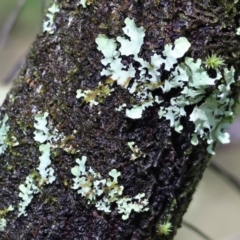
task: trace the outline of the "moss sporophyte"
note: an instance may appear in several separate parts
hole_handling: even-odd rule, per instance
[[[184,37],[180,37],[171,44],[166,44],[163,51],[159,53],[152,51],[148,60],[140,56],[141,49],[144,42],[146,30],[142,27],[137,27],[133,19],[126,18],[122,36],[110,38],[103,34],[99,34],[95,41],[97,50],[101,52],[103,56],[101,62],[103,68],[100,74],[106,80],[99,83],[95,89],[78,89],[76,97],[84,104],[89,104],[90,108],[98,107],[115,89],[116,84],[129,94],[131,99],[130,103],[123,103],[113,109],[118,114],[122,114],[124,118],[136,120],[144,118],[145,111],[152,107],[157,107],[157,118],[168,120],[171,127],[179,134],[183,131],[182,120],[191,121],[193,128],[191,139],[191,144],[198,145],[200,138],[208,144],[207,151],[213,155],[213,144],[218,140],[223,143],[229,143],[229,135],[224,131],[232,119],[234,102],[232,98],[231,84],[235,82],[234,75],[236,70],[232,67],[224,67],[224,60],[213,53],[204,61],[186,56],[192,44]],[[33,138],[37,147],[39,164],[25,179],[19,186],[19,196],[20,200],[18,206],[6,206],[0,212],[0,230],[4,230],[7,224],[6,218],[9,212],[17,208],[18,216],[26,215],[28,206],[36,194],[41,194],[45,185],[54,183],[58,176],[52,161],[57,155],[56,149],[60,149],[69,154],[79,154],[79,149],[66,144],[67,138],[64,133],[60,133],[52,122],[47,110],[34,113],[34,125]],[[77,165],[68,170],[73,174],[71,188],[98,210],[108,214],[114,207],[124,220],[128,219],[132,212],[138,213],[150,210],[147,194],[143,192],[137,193],[133,196],[124,195],[124,186],[119,183],[121,172],[114,168],[109,171],[107,176],[103,176],[90,166],[86,166],[88,156],[80,155],[82,158],[74,158]],[[8,117],[6,114],[0,123],[0,155],[4,154],[8,147],[13,147],[17,145],[18,141],[15,136],[9,136],[11,127],[8,123]],[[43,30],[54,35],[55,26],[53,22],[54,16],[60,9],[55,2],[48,10],[48,20],[44,23]],[[140,159],[146,157],[147,153],[141,151],[136,143],[130,140],[124,144],[129,146],[130,160],[134,160],[134,165]],[[167,222],[159,225],[159,233],[167,235],[171,230],[171,224]],[[80,1],[84,8],[92,1]],[[165,95],[171,92],[171,96],[166,105]],[[167,72],[167,79],[162,80],[162,71]],[[216,72],[213,76],[208,73],[209,67]],[[123,58],[131,58],[131,62],[126,60],[123,66]],[[72,136],[76,135],[78,130],[74,130]],[[209,95],[209,88],[213,89]]]
[[[170,233],[172,229],[170,228],[172,228],[172,224],[169,222],[165,222],[161,224],[157,224],[156,230],[159,235],[169,235],[169,233]]]
[[[222,67],[224,65],[224,61],[221,57],[216,55],[217,54],[211,54],[213,55],[209,55],[204,62],[204,63],[207,69],[208,68],[212,68],[214,69]]]

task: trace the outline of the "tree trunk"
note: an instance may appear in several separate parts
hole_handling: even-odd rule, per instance
[[[226,123],[230,121],[239,90],[237,80],[239,61],[239,37],[236,33],[239,23],[239,4],[231,1],[197,0],[110,0],[92,1],[63,0],[54,3],[50,9],[43,25],[43,32],[39,34],[28,56],[24,67],[1,108],[0,149],[0,221],[0,239],[102,239],[157,239],[168,240],[174,237],[210,158],[212,151],[210,146],[215,146],[216,140],[226,141],[227,135],[222,132]],[[178,115],[172,108],[172,115],[169,107],[180,106],[173,102],[179,95],[186,99],[181,110],[185,113]],[[117,70],[120,76],[116,77],[111,61],[116,63],[119,58],[124,69]],[[175,86],[171,77],[181,76],[179,70],[184,70],[189,79],[180,79]],[[199,109],[209,111],[206,115],[215,119],[202,120],[200,115],[193,115]],[[144,42],[140,45],[141,49],[134,56],[134,47],[138,48],[140,32],[144,33]],[[191,44],[182,55],[174,52],[178,47],[180,52],[189,43]],[[153,59],[154,53],[162,62],[157,66]],[[200,58],[202,63],[194,73],[195,64]],[[188,95],[182,93],[185,86],[192,93]],[[110,49],[116,43],[118,55]],[[208,108],[210,99],[214,99],[212,109]],[[193,76],[199,76],[204,79],[190,79]],[[167,91],[167,80],[172,87]],[[101,41],[108,44],[106,48],[101,45]],[[157,82],[151,82],[155,73]],[[206,79],[214,82],[202,84]],[[110,51],[112,55],[108,58],[106,51]],[[148,98],[142,97],[144,90]],[[129,72],[134,69],[134,76]],[[184,45],[177,44],[182,40]],[[188,64],[186,59],[193,62]],[[123,72],[127,75],[124,80]],[[127,42],[127,47],[122,46]]]

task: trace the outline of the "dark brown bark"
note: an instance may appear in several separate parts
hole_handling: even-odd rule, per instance
[[[137,25],[146,28],[145,40],[140,55],[149,60],[151,51],[161,52],[165,44],[170,43],[182,36],[186,36],[192,46],[187,56],[204,59],[212,51],[224,57],[228,66],[233,65],[238,73],[239,59],[239,37],[235,34],[239,23],[237,11],[240,7],[236,5],[230,10],[230,3],[223,4],[208,0],[138,0],[96,0],[86,8],[76,5],[77,1],[61,1],[60,12],[56,13],[55,23],[57,27],[54,34],[40,33],[33,45],[22,71],[1,109],[2,116],[6,113],[9,117],[10,133],[18,138],[19,146],[9,148],[0,158],[0,210],[11,204],[16,206],[19,202],[19,184],[24,182],[31,170],[38,167],[40,154],[36,143],[33,139],[35,111],[48,111],[53,124],[69,138],[66,144],[79,151],[71,154],[59,149],[52,151],[51,159],[57,178],[55,182],[44,187],[41,194],[36,195],[27,209],[28,216],[17,217],[17,212],[10,212],[6,231],[0,233],[0,239],[50,239],[101,239],[156,239],[171,240],[181,225],[182,217],[186,211],[196,188],[210,157],[206,150],[207,145],[204,140],[197,146],[193,146],[190,141],[194,126],[186,117],[181,120],[184,128],[181,134],[175,132],[169,125],[169,121],[158,118],[157,107],[150,107],[145,110],[142,118],[138,120],[129,119],[113,109],[124,103],[130,104],[129,94],[118,85],[114,85],[115,91],[100,104],[93,108],[81,103],[76,97],[76,89],[93,89],[105,78],[100,75],[102,68],[100,61],[103,55],[96,48],[95,40],[100,33],[113,38],[121,36],[125,18],[134,18]],[[104,177],[108,177],[109,171],[114,168],[121,172],[120,184],[124,186],[124,195],[132,197],[143,191],[149,201],[150,210],[142,213],[132,212],[128,220],[122,220],[113,204],[110,215],[100,212],[72,189],[72,176],[70,169],[75,165],[75,159],[84,155],[88,157],[87,166],[91,166]],[[136,161],[129,161],[131,154],[127,145],[128,141],[134,141],[143,152],[147,154],[145,158],[141,157]],[[157,223],[163,223],[170,218],[173,227],[169,235],[159,235],[156,230]],[[167,105],[171,95],[164,95],[165,101]],[[233,96],[236,100],[238,91],[236,87]],[[77,134],[71,137],[73,130],[77,130]],[[74,18],[68,26],[70,17]],[[12,166],[10,171],[7,166]]]

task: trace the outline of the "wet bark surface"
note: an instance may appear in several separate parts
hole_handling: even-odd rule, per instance
[[[239,59],[239,37],[236,33],[240,17],[238,13],[239,5],[230,8],[230,3],[223,4],[208,0],[185,1],[149,0],[138,1],[130,0],[95,1],[85,9],[75,1],[65,1],[60,2],[60,9],[55,18],[56,29],[54,34],[40,33],[34,43],[20,75],[1,108],[1,115],[9,115],[10,134],[17,137],[20,144],[7,150],[0,158],[0,209],[12,204],[16,206],[19,202],[19,184],[23,182],[32,170],[38,168],[40,151],[33,138],[34,126],[34,117],[37,112],[49,112],[50,123],[67,136],[66,145],[76,150],[70,154],[61,149],[55,149],[51,156],[52,164],[57,178],[55,182],[44,187],[41,194],[36,195],[27,209],[27,216],[17,217],[17,212],[9,213],[9,222],[5,232],[0,232],[0,239],[47,239],[51,240],[58,239],[101,239],[158,239],[167,240],[172,239],[181,225],[182,217],[186,210],[209,159],[206,149],[205,141],[194,147],[190,142],[194,125],[188,121],[188,117],[182,119],[183,130],[181,134],[175,132],[166,119],[159,119],[157,105],[145,109],[142,119],[134,120],[128,118],[114,109],[125,103],[130,107],[132,103],[128,92],[116,84],[112,85],[115,90],[97,106],[91,107],[76,98],[76,89],[93,89],[107,78],[99,75],[103,67],[100,62],[102,55],[97,49],[95,40],[99,34],[105,34],[110,38],[122,37],[125,17],[133,18],[138,26],[142,26],[147,30],[140,56],[149,61],[152,50],[161,53],[165,45],[182,36],[186,36],[192,45],[188,57],[205,59],[212,51],[224,57],[228,66],[233,65],[238,73]],[[124,186],[124,196],[134,196],[143,191],[149,201],[150,210],[142,213],[132,212],[128,220],[123,220],[118,213],[115,204],[111,206],[111,214],[106,214],[99,211],[71,188],[72,180],[71,168],[76,165],[75,159],[85,155],[88,159],[87,164],[106,177],[111,169],[116,169],[122,174],[119,183]],[[146,156],[130,162],[132,152],[126,143],[134,141]],[[156,230],[157,223],[163,223],[170,219],[173,226],[168,236],[159,235]],[[162,91],[157,90],[152,94],[164,97],[164,104],[168,105],[173,92],[163,95]],[[235,99],[238,93],[236,89],[234,93]]]

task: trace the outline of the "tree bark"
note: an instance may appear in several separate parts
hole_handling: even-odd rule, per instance
[[[180,119],[183,129],[181,133],[176,132],[170,125],[169,121],[158,116],[159,106],[154,105],[145,109],[142,119],[131,119],[115,109],[125,103],[130,107],[132,103],[128,91],[114,82],[112,86],[115,90],[97,105],[92,107],[76,97],[76,90],[97,89],[99,82],[105,82],[106,78],[100,74],[103,68],[101,61],[103,55],[98,49],[95,41],[99,34],[104,34],[110,38],[115,38],[123,35],[124,20],[128,17],[134,20],[137,26],[142,26],[146,31],[140,55],[149,60],[153,51],[161,54],[165,45],[173,42],[180,37],[186,37],[191,44],[191,48],[186,55],[195,59],[204,59],[213,52],[225,59],[226,67],[235,66],[235,81],[239,70],[239,36],[235,34],[239,24],[239,4],[231,1],[188,0],[114,0],[88,1],[89,5],[85,8],[75,0],[62,0],[57,3],[60,9],[54,16],[53,33],[40,33],[33,45],[20,75],[1,108],[2,119],[7,113],[9,126],[8,139],[15,137],[18,143],[17,147],[8,142],[7,150],[0,156],[1,173],[0,178],[0,211],[12,204],[15,210],[6,215],[7,225],[4,231],[0,232],[0,239],[70,239],[156,239],[169,240],[173,238],[181,224],[182,218],[188,207],[193,195],[211,156],[207,151],[207,142],[199,138],[200,143],[195,146],[190,143],[195,124],[189,120],[189,113],[192,108],[186,110],[188,115]],[[97,210],[95,205],[90,203],[73,189],[73,175],[70,170],[76,165],[76,158],[87,157],[86,166],[101,174],[102,178],[107,179],[111,170],[116,169],[120,172],[119,185],[124,186],[123,195],[132,198],[140,193],[144,193],[148,203],[149,210],[140,212],[132,211],[128,219],[123,220],[116,207],[116,203],[111,204],[111,213],[106,213]],[[51,148],[51,165],[55,172],[56,180],[51,184],[38,184],[41,191],[35,195],[26,209],[27,215],[18,217],[17,209],[20,201],[19,192],[19,185],[24,183],[27,176],[38,168],[41,154],[38,142],[34,140],[36,117],[37,112],[48,112],[48,124],[65,135],[64,140],[57,140],[56,146]],[[134,142],[142,153],[136,160],[130,160],[133,153],[127,143]],[[153,94],[162,96],[167,107],[175,90],[165,94],[157,89]],[[172,224],[168,234],[163,234],[158,228],[168,222]],[[231,97],[236,100],[239,92],[238,83],[233,83]],[[210,88],[205,97],[213,90]],[[207,73],[215,72],[210,69]]]

